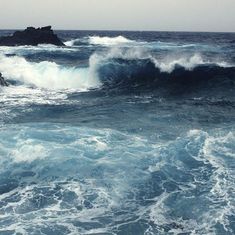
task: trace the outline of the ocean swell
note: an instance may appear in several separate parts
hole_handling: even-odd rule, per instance
[[[118,48],[114,48],[105,55],[101,54],[95,54],[91,57],[97,61],[97,71],[100,80],[105,87],[131,88],[142,87],[148,87],[152,88],[157,87],[175,87],[175,85],[180,87],[185,86],[195,88],[199,85],[207,86],[209,82],[213,86],[219,84],[223,86],[234,84],[235,72],[235,67],[225,61],[204,59],[200,54],[185,55],[159,58],[145,50],[136,48],[137,49],[125,50]]]
[[[113,86],[117,85],[120,87],[124,86],[126,87],[151,86],[155,85],[159,87],[167,84],[170,85],[176,84],[177,85],[186,85],[192,87],[198,84],[206,83],[214,79],[221,79],[221,85],[225,83],[225,78],[230,81],[233,81],[235,76],[235,67],[222,67],[216,64],[200,64],[196,65],[192,68],[185,67],[179,64],[174,64],[174,69],[170,72],[161,71],[161,67],[157,67],[152,61],[148,59],[138,60],[132,60],[114,59],[99,68],[99,76],[101,80],[104,85]]]
[[[234,66],[224,61],[204,59],[200,54],[187,54],[175,56],[168,56],[160,58],[143,48],[128,49],[115,47],[107,51],[103,51],[99,53],[95,53],[91,55],[87,64],[78,64],[75,66],[62,66],[54,62],[44,61],[36,63],[27,61],[24,57],[14,56],[8,57],[4,55],[0,56],[0,70],[6,79],[16,81],[16,83],[30,85],[41,88],[52,89],[75,89],[78,91],[85,91],[91,89],[103,87],[104,88],[116,88],[121,89],[124,87],[128,89],[139,87],[145,87],[152,88],[161,87],[174,88],[187,86],[196,89],[198,85],[202,85],[206,87],[220,84],[223,87],[234,84],[235,70]]]

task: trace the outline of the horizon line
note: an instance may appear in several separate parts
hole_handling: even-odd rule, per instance
[[[52,26],[52,30],[57,31],[96,31],[119,32],[168,32],[191,33],[235,33],[235,31],[209,31],[203,30],[199,31],[189,30],[151,30],[153,29],[147,30],[125,29],[65,29],[53,28]],[[12,31],[13,30],[24,30],[28,27],[31,27],[29,26],[28,26],[24,28],[0,28],[1,31],[6,30]],[[41,26],[39,27],[43,27],[45,26]],[[33,25],[32,27],[34,27]],[[35,28],[37,28],[36,26]]]

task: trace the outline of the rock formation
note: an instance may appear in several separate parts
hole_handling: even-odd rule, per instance
[[[8,84],[3,77],[1,73],[0,74],[0,86],[8,86]]]
[[[30,45],[35,46],[39,44],[51,44],[59,46],[64,46],[64,44],[57,36],[53,31],[50,26],[46,26],[48,27],[37,28],[37,29],[33,27],[29,27],[23,31],[16,31],[13,35],[9,36],[0,37],[0,46],[11,46]]]

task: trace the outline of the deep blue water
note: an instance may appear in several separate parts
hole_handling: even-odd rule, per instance
[[[11,47],[0,47],[0,71],[11,85],[0,89],[0,234],[47,235],[81,234],[124,235],[206,234],[231,235],[235,233],[235,34],[215,33],[127,32],[83,31],[57,31],[59,37],[66,43],[66,47],[57,47],[50,45]],[[12,31],[0,31],[0,35],[8,35]]]

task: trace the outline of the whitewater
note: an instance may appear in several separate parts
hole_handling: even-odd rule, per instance
[[[9,87],[0,87],[0,234],[34,235],[87,234],[124,235],[128,234],[139,235],[192,234],[231,235],[235,233],[235,71],[235,34],[223,33],[122,32],[107,31],[57,31],[58,36],[66,43],[63,47],[49,45],[6,47],[0,47],[0,71],[8,83]],[[10,31],[0,31],[0,35],[6,35]]]

